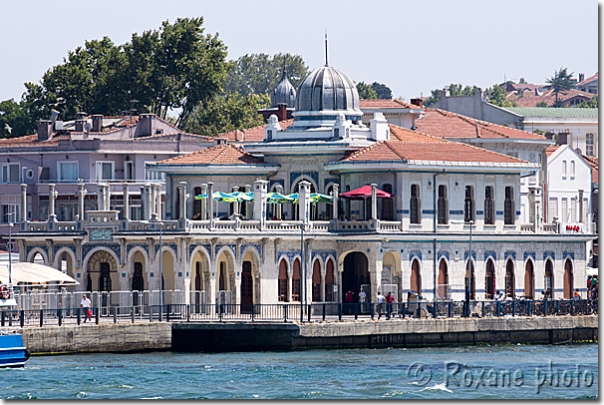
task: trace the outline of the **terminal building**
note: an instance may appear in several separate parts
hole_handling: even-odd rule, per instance
[[[146,165],[145,171],[165,180],[165,195],[146,185],[140,192],[141,218],[128,216],[129,194],[122,195],[123,210],[111,206],[112,188],[100,181],[96,186],[98,206],[84,212],[84,192],[78,193],[77,220],[57,220],[53,195],[49,196],[48,221],[23,221],[17,238],[21,262],[38,260],[64,270],[78,281],[80,291],[149,291],[161,289],[178,291],[184,303],[272,304],[282,302],[343,302],[348,291],[356,297],[362,288],[373,302],[378,292],[392,292],[400,303],[414,292],[428,299],[463,299],[467,285],[475,299],[492,299],[498,289],[511,298],[540,298],[545,290],[552,298],[570,298],[577,287],[584,295],[589,242],[594,238],[592,223],[575,226],[543,220],[541,190],[545,158],[540,155],[551,142],[538,135],[493,124],[480,129],[473,142],[464,142],[469,126],[480,127],[481,123],[464,118],[465,124],[456,123],[460,115],[426,111],[417,105],[397,106],[397,124],[391,123],[375,104],[370,118],[362,107],[354,82],[344,72],[327,65],[312,71],[296,91],[291,123],[271,114],[264,128],[264,139],[239,144],[224,143]],[[506,154],[493,149],[507,147],[507,142],[528,147],[538,155],[530,161],[521,154]],[[294,201],[275,199],[275,195],[296,195]],[[21,212],[31,210],[23,193]],[[588,216],[577,214],[580,223]]]

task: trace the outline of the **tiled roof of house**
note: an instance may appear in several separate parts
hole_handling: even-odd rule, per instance
[[[548,146],[545,150],[545,153],[548,157],[552,155],[560,146],[558,145],[550,145],[552,146]]]
[[[582,155],[583,159],[589,164],[592,169],[592,182],[598,184],[598,158],[591,156]]]
[[[555,101],[555,93],[550,88],[541,95],[525,95],[521,97],[517,96],[513,92],[508,94],[507,99],[508,101],[512,101],[516,103],[518,107],[536,107],[539,102],[544,102],[550,107]],[[594,94],[586,92],[573,89],[566,91],[565,94],[559,93],[559,97],[560,101],[564,102],[575,97],[581,96],[587,99],[591,99],[596,95]]]
[[[431,108],[427,108],[423,118],[415,120],[415,125],[418,132],[442,138],[490,138],[540,140],[546,140],[544,136],[488,122],[479,120],[440,109]]]
[[[54,146],[58,145],[59,140],[67,140],[71,137],[67,134],[55,135],[51,138],[47,140],[42,141],[38,141],[38,134],[32,135],[26,135],[18,137],[10,138],[6,138],[0,139],[0,147],[27,147]]]
[[[583,86],[588,84],[593,81],[598,80],[598,73],[597,71],[594,75],[585,79],[581,82],[578,83],[577,86]]]
[[[509,163],[513,164],[526,163],[526,161],[516,158],[462,143],[448,141],[392,125],[390,125],[391,133],[395,140],[381,141],[355,152],[341,161],[346,162],[377,161],[400,161],[404,160],[412,161],[457,162],[488,163]]]
[[[219,138],[226,138],[230,142],[261,142],[264,140],[266,124],[242,130],[236,130],[221,134],[216,136]],[[287,128],[293,123],[293,119],[288,119],[290,120],[280,121],[279,123],[283,129]]]
[[[361,109],[373,109],[371,108],[380,109],[385,109],[392,108],[390,109],[413,108],[421,108],[417,106],[400,100],[394,99],[372,99],[370,100],[366,99],[362,99],[358,101]]]
[[[244,152],[240,147],[230,144],[223,144],[180,156],[171,158],[158,162],[158,164],[167,165],[206,165],[210,164],[217,165],[230,165],[265,164],[262,160]]]
[[[539,107],[531,108],[509,107],[504,107],[504,109],[520,116],[527,117],[538,117],[561,118],[598,118],[598,108],[537,108]]]

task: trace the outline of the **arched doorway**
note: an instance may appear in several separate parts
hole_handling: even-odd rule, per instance
[[[145,284],[145,263],[146,263],[144,254],[140,251],[136,251],[132,259],[133,267],[132,265],[131,285],[130,285],[132,293],[133,301],[133,305],[137,306],[143,303],[143,292],[147,287]]]
[[[327,260],[326,268],[325,283],[325,301],[331,302],[334,301],[333,287],[335,283],[334,270],[334,264],[331,258]]]
[[[534,299],[535,294],[534,291],[534,271],[533,262],[530,260],[528,260],[525,265],[524,286],[524,297],[530,299]]]
[[[111,292],[113,286],[119,286],[119,275],[117,271],[117,262],[113,255],[107,251],[103,250],[99,250],[92,254],[92,255],[88,261],[87,268],[87,283],[88,291],[100,291]]]
[[[279,264],[278,285],[278,301],[283,302],[289,302],[288,293],[288,265],[286,259],[281,259]]]
[[[485,299],[493,299],[495,292],[495,282],[496,284],[495,275],[495,268],[493,260],[489,258],[486,263],[485,276]]]
[[[571,259],[567,259],[565,262],[564,269],[564,299],[571,299],[573,295],[573,288],[574,284],[573,269]]]
[[[469,259],[466,264],[465,279],[464,287],[466,291],[469,289],[470,295],[470,299],[474,300],[475,298],[476,300],[476,290],[475,288],[476,284],[475,269],[474,271],[475,265],[472,259]],[[468,273],[470,273],[471,285],[468,287]],[[472,271],[468,272],[468,270],[470,267]]]
[[[74,259],[72,255],[65,249],[57,258],[57,264],[56,268],[66,274],[72,277],[75,277],[74,270]]]
[[[509,259],[506,264],[505,287],[505,293],[506,297],[515,298],[515,284],[514,265],[513,260]]]
[[[342,277],[342,281],[341,302],[346,302],[345,295],[347,291],[352,291],[356,297],[362,285],[366,285],[365,291],[368,297],[371,297],[370,292],[366,290],[370,288],[371,282],[368,267],[368,262],[367,258],[363,253],[357,252],[351,252],[344,259],[344,263]]]
[[[548,258],[545,264],[544,287],[544,291],[548,299],[554,299],[554,283],[553,264],[551,260]]]
[[[420,296],[422,291],[421,279],[420,264],[418,259],[414,259],[412,262],[410,280],[410,290],[415,291]]]
[[[321,265],[320,260],[316,259],[313,264],[312,283],[312,302],[318,302],[323,301],[321,295]]]
[[[235,304],[236,299],[235,296],[236,292],[234,268],[235,268],[235,263],[234,258],[230,251],[226,250],[223,250],[218,257],[217,262],[217,278],[216,287],[217,291],[216,298],[217,304],[222,305],[222,304],[227,305],[226,310],[230,310],[229,304]]]
[[[449,298],[449,284],[448,267],[445,259],[441,259],[439,264],[438,283],[438,298],[447,299]]]

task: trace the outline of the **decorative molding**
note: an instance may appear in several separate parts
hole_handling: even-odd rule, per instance
[[[443,257],[445,257],[449,262],[449,252],[447,251],[438,251],[437,254],[437,261],[438,261]]]
[[[410,262],[415,258],[417,257],[421,264],[422,258],[422,252],[420,251],[413,251],[409,252],[409,260]]]
[[[325,266],[327,258],[331,255],[333,257],[336,263],[334,263],[334,269],[337,263],[337,252],[334,250],[312,250],[311,255],[311,266],[313,265],[315,260],[317,256],[321,258],[323,263],[323,266]]]
[[[305,176],[309,177],[313,180],[315,185],[319,186],[318,176],[318,172],[290,172],[290,191],[293,192],[293,184],[295,180],[301,176],[303,177]]]
[[[525,251],[523,255],[523,261],[525,261],[530,257],[534,260],[532,261],[536,261],[536,253],[534,252],[527,252]]]
[[[113,240],[112,229],[110,228],[91,228],[93,229],[89,229],[89,240],[92,241],[111,241]]]
[[[563,253],[562,260],[565,261],[566,259],[566,258],[570,257],[573,262],[574,260],[574,252],[569,252],[563,251]]]
[[[507,251],[505,252],[504,253],[504,261],[507,261],[508,258],[511,257],[514,259],[512,260],[516,260],[516,252],[514,251]]]
[[[85,258],[90,251],[96,248],[108,249],[114,252],[119,259],[120,255],[120,248],[119,244],[85,244],[82,248],[82,257]]]
[[[472,252],[472,257],[475,262],[477,261],[476,256],[477,258],[476,252],[474,249]],[[464,251],[464,261],[468,260],[469,253],[468,251]]]
[[[484,254],[484,261],[486,262],[489,257],[492,257],[494,261],[497,261],[497,256],[495,251],[485,251]]]
[[[551,251],[547,251],[543,252],[543,259],[545,262],[547,258],[550,257],[554,262],[555,260],[555,252]]]

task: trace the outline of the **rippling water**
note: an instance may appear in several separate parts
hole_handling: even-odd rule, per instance
[[[526,345],[486,346],[473,346],[453,348],[320,350],[285,352],[228,353],[218,354],[160,352],[140,354],[92,354],[32,357],[23,369],[0,369],[0,399],[139,399],[143,398],[166,399],[285,399],[302,398],[325,399],[425,399],[568,398],[597,398],[598,384],[598,344],[559,346]]]

